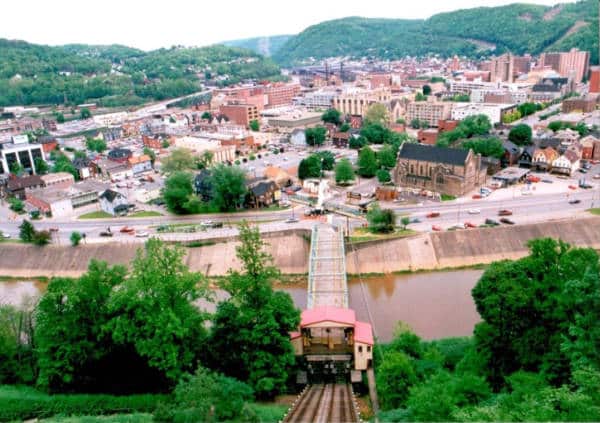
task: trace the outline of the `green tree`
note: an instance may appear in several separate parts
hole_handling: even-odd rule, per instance
[[[192,174],[185,172],[175,172],[166,179],[164,189],[163,187],[162,195],[168,209],[172,212],[178,214],[184,214],[198,212],[195,208],[196,203],[193,201],[195,198],[193,186]]]
[[[425,85],[422,87],[422,91],[423,95],[427,96],[431,94],[432,90],[431,91],[431,86],[427,85]]]
[[[357,149],[358,150],[367,145],[367,139],[363,136],[356,137],[352,136],[351,135],[349,142],[349,147],[353,149]]]
[[[55,156],[54,163],[52,170],[53,173],[64,172],[71,173],[76,181],[79,179],[79,172],[72,163],[70,159],[62,152],[58,152]]]
[[[411,120],[410,125],[413,129],[420,129],[421,127],[421,122],[420,120],[415,118]]]
[[[358,158],[358,173],[360,176],[369,178],[375,176],[378,167],[375,152],[366,146],[360,150]]]
[[[214,159],[214,153],[211,151],[204,151],[201,155],[197,162],[197,168],[200,170],[204,169],[208,169],[212,164]]]
[[[253,400],[253,391],[249,386],[235,379],[212,372],[200,366],[193,375],[184,375],[174,390],[174,398],[172,403],[164,404],[155,414],[156,421],[178,422],[189,421],[200,422],[217,421],[248,420],[244,414],[247,402]]]
[[[409,395],[409,389],[416,383],[417,379],[411,362],[409,358],[406,354],[399,352],[391,352],[384,355],[383,362],[377,367],[377,386],[378,394],[382,409],[387,410],[397,408],[404,405]]]
[[[0,305],[0,383],[5,384],[32,384],[36,369],[35,366],[35,360],[33,354],[33,327],[34,317],[33,306],[23,303],[17,308],[10,305]]]
[[[78,246],[80,243],[82,239],[82,235],[80,232],[74,231],[73,231],[70,236],[70,241],[72,246]]]
[[[257,121],[259,120],[252,120],[249,122],[249,126],[251,130],[256,132],[260,130],[260,123]]]
[[[406,230],[408,225],[412,222],[408,216],[403,216],[401,219],[401,223],[403,226],[403,230]]]
[[[472,149],[475,154],[480,154],[487,157],[494,157],[500,159],[504,156],[505,151],[502,143],[499,138],[493,137],[487,138],[474,138],[468,139],[462,142],[461,147],[462,149],[467,150]]]
[[[525,124],[520,124],[513,127],[510,131],[508,137],[509,140],[518,145],[527,145],[531,144],[532,136],[532,130],[530,126]]]
[[[193,371],[202,353],[207,336],[205,325],[208,314],[200,310],[194,303],[199,300],[209,298],[208,284],[201,274],[190,272],[183,260],[185,253],[181,247],[172,247],[155,238],[150,238],[143,249],[139,249],[133,262],[131,274],[111,296],[108,305],[109,312],[112,317],[106,326],[116,344],[131,345],[140,356],[147,360],[149,366],[162,372],[170,382],[176,382],[184,373]]]
[[[91,151],[98,152],[96,153],[101,153],[107,149],[107,145],[105,141],[101,139],[87,139],[86,142],[86,148]]]
[[[426,101],[428,97],[422,93],[421,92],[417,92],[415,96],[415,101],[417,102],[421,102]]]
[[[51,240],[51,234],[49,231],[45,230],[40,230],[42,231],[36,231],[34,234],[33,238],[32,243],[39,246],[43,246],[49,244]]]
[[[316,155],[310,155],[310,156],[300,161],[298,169],[298,177],[302,180],[310,178],[317,178],[321,176],[322,169],[321,166],[322,164],[320,158]]]
[[[361,132],[361,136],[365,138],[369,143],[374,144],[379,144],[388,143],[391,141],[392,133],[390,130],[380,123],[370,123],[370,121],[362,127]]]
[[[28,243],[33,242],[35,234],[35,229],[32,223],[25,219],[24,219],[20,226],[19,227],[19,236],[22,241]]]
[[[321,120],[326,123],[331,123],[337,125],[341,124],[341,114],[337,109],[331,108],[326,111],[322,114]]]
[[[122,283],[126,274],[125,266],[109,267],[106,263],[92,260],[86,273],[77,279],[63,278],[53,278],[47,288],[38,305],[36,316],[35,336],[39,370],[38,385],[52,392],[76,390],[95,390],[94,385],[99,382],[101,372],[109,371],[111,367],[101,367],[100,362],[109,356],[113,345],[104,329],[108,317],[106,307],[112,289]]]
[[[92,115],[90,110],[87,108],[82,108],[80,111],[80,118],[83,119],[87,119],[91,118]]]
[[[9,169],[11,173],[17,176],[18,176],[22,175],[24,171],[24,167],[17,161],[14,161],[14,162],[10,164]]]
[[[212,120],[212,114],[208,111],[202,112],[201,119]]]
[[[48,164],[45,160],[40,157],[36,157],[34,160],[34,164],[36,171],[37,174],[43,175],[48,173],[50,169]]]
[[[211,338],[212,354],[215,366],[224,373],[236,377],[252,386],[259,397],[272,397],[283,389],[294,361],[294,353],[290,341],[289,332],[297,329],[300,321],[299,312],[295,307],[289,294],[280,291],[276,292],[271,288],[272,281],[279,276],[278,270],[272,266],[272,258],[265,250],[265,243],[261,238],[257,228],[251,228],[245,221],[240,227],[240,244],[236,249],[237,256],[242,264],[242,272],[230,270],[227,278],[222,283],[222,288],[229,292],[230,298],[220,303],[213,321],[213,329]]]
[[[196,162],[196,158],[192,154],[192,152],[188,149],[182,148],[178,148],[173,150],[169,156],[161,160],[161,170],[166,173],[171,173],[192,170],[197,168]]]
[[[379,182],[383,184],[391,181],[391,176],[388,170],[384,169],[378,169],[376,172],[376,176]]]
[[[330,151],[319,151],[313,154],[319,158],[321,162],[321,166],[323,170],[325,170],[329,171],[333,170],[335,163],[335,158],[334,154]]]
[[[339,128],[339,131],[342,132],[348,132],[351,128],[350,124],[346,122],[343,122]]]
[[[227,166],[220,164],[212,168],[211,184],[212,183],[212,204],[221,211],[233,211],[237,209],[242,205],[247,192],[245,172],[242,168],[231,166]]]
[[[379,166],[386,169],[390,169],[396,166],[396,157],[397,153],[395,152],[393,146],[387,145],[380,150],[376,153],[377,161]]]
[[[374,204],[367,213],[367,218],[369,229],[373,232],[384,233],[394,232],[396,217],[394,211],[390,209],[381,209],[378,204]]]
[[[347,158],[343,158],[336,164],[335,169],[335,179],[337,184],[346,184],[353,181],[355,178],[354,171],[353,167],[351,163]]]
[[[553,130],[551,131],[556,132],[559,130],[563,128],[563,122],[559,121],[554,121],[548,124],[548,129]]]
[[[369,124],[378,124],[384,126],[388,125],[390,120],[388,108],[384,104],[380,103],[373,103],[367,110],[365,117],[365,121]]]
[[[64,114],[59,112],[55,115],[56,121],[57,123],[61,123],[61,124],[65,122],[65,119]]]
[[[8,200],[10,207],[9,205],[10,210],[11,210],[17,213],[21,213],[25,210],[25,205],[23,201],[18,198],[14,197],[13,197]]]
[[[317,127],[305,129],[306,143],[311,146],[319,146],[323,144],[325,140],[326,132],[326,128],[321,126],[317,126]]]
[[[144,147],[143,151],[143,155],[144,154],[150,157],[150,159],[153,166],[156,160],[156,154],[153,149],[152,149],[148,147]]]

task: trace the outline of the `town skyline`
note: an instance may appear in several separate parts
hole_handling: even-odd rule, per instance
[[[401,3],[389,4],[382,0],[376,0],[367,5],[357,1],[346,2],[343,8],[333,4],[329,5],[310,0],[292,13],[281,13],[277,11],[278,5],[270,0],[261,2],[260,7],[242,2],[234,2],[235,16],[226,16],[219,4],[191,5],[179,0],[170,3],[169,9],[155,7],[153,2],[143,10],[137,10],[135,6],[110,0],[103,3],[104,7],[94,11],[94,22],[110,22],[109,26],[102,25],[90,26],[86,14],[90,11],[79,7],[74,8],[65,0],[50,3],[27,1],[5,5],[6,16],[14,17],[5,22],[1,37],[46,45],[83,44],[101,45],[118,44],[141,49],[146,51],[175,45],[192,46],[204,46],[248,38],[298,34],[310,26],[326,21],[352,16],[371,18],[412,19],[426,19],[435,14],[477,7],[491,7],[515,4],[513,0],[460,0],[441,5],[433,0],[424,0],[415,5]],[[576,0],[536,0],[522,3],[550,6],[561,3],[572,3]],[[33,7],[36,11],[35,16],[29,16]],[[45,16],[53,16],[53,20],[47,20]]]

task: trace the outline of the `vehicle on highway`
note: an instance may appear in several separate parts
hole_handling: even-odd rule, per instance
[[[500,225],[499,224],[499,222],[495,220],[487,218],[484,223],[487,225],[496,226]]]
[[[593,177],[593,179],[600,179],[600,174],[595,174]]]
[[[509,216],[513,214],[513,212],[511,210],[507,209],[503,209],[498,212],[499,217],[500,216]]]
[[[465,222],[464,225],[465,228],[475,228],[478,226],[476,225],[471,222]]]
[[[541,178],[537,176],[533,175],[529,175],[526,180],[532,183],[535,183],[540,182]]]
[[[469,209],[468,212],[468,214],[480,214],[480,209]]]
[[[581,202],[581,200],[577,199],[573,199],[569,201],[569,204],[573,204],[572,205],[576,204],[580,204]]]
[[[572,190],[576,190],[577,188],[577,187],[573,185],[569,185],[568,188]]]
[[[420,223],[421,221],[420,219],[415,217],[416,218],[412,218],[410,221],[410,223]]]
[[[515,223],[515,222],[507,218],[501,218],[500,221],[502,223],[510,225],[514,225]]]
[[[127,226],[125,226],[120,229],[121,234],[122,233],[132,233],[136,231],[132,228]]]
[[[433,231],[441,231],[443,230],[440,226],[436,225],[433,225],[432,228]]]
[[[592,164],[586,163],[582,165],[582,168],[587,170],[591,169],[592,166],[590,165]]]
[[[481,199],[483,198],[481,194],[476,194],[472,196],[472,199]]]
[[[431,212],[426,215],[427,218],[436,218],[440,216],[440,213],[438,212]]]
[[[551,183],[555,182],[549,179],[542,179],[541,182],[546,183],[553,184]]]
[[[2,232],[2,238],[7,239],[11,238],[11,235],[7,233]]]
[[[136,237],[140,237],[140,238],[144,237],[148,237],[149,236],[149,232],[145,231],[138,231],[135,235]]]
[[[103,231],[98,234],[102,237],[112,237],[113,235],[113,233],[109,231]]]
[[[57,227],[50,227],[48,230],[51,232],[58,232],[59,230],[59,228]]]
[[[289,218],[285,220],[285,223],[295,223],[299,222],[299,219],[295,218]]]
[[[584,168],[580,168],[579,167],[578,172],[586,174],[584,173],[587,173],[587,170]]]

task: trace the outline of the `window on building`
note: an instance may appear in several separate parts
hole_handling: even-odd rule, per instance
[[[371,352],[371,346],[367,346],[367,352]]]
[[[358,346],[358,352],[361,353],[363,352],[363,350],[362,346]]]
[[[441,173],[437,175],[436,179],[436,183],[441,184],[445,183],[444,182],[444,180],[443,173],[442,175]]]
[[[410,173],[413,174],[414,174],[414,165],[411,164],[410,167]]]
[[[421,177],[424,173],[423,165],[420,165],[420,170],[419,175],[421,175]]]

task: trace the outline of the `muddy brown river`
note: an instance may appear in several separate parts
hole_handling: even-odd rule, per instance
[[[362,282],[355,278],[349,279],[350,307],[356,311],[358,319],[373,323],[375,335],[379,340],[385,342],[390,340],[397,322],[401,321],[407,324],[416,334],[425,339],[433,339],[457,336],[468,336],[472,334],[474,326],[480,319],[471,296],[471,291],[482,274],[482,270],[463,270],[459,271],[432,272],[363,278]],[[0,281],[0,303],[18,305],[25,301],[35,300],[45,288],[45,283],[28,281]],[[290,294],[299,308],[306,307],[306,285],[295,285],[282,288]],[[217,293],[218,298],[224,296]]]

